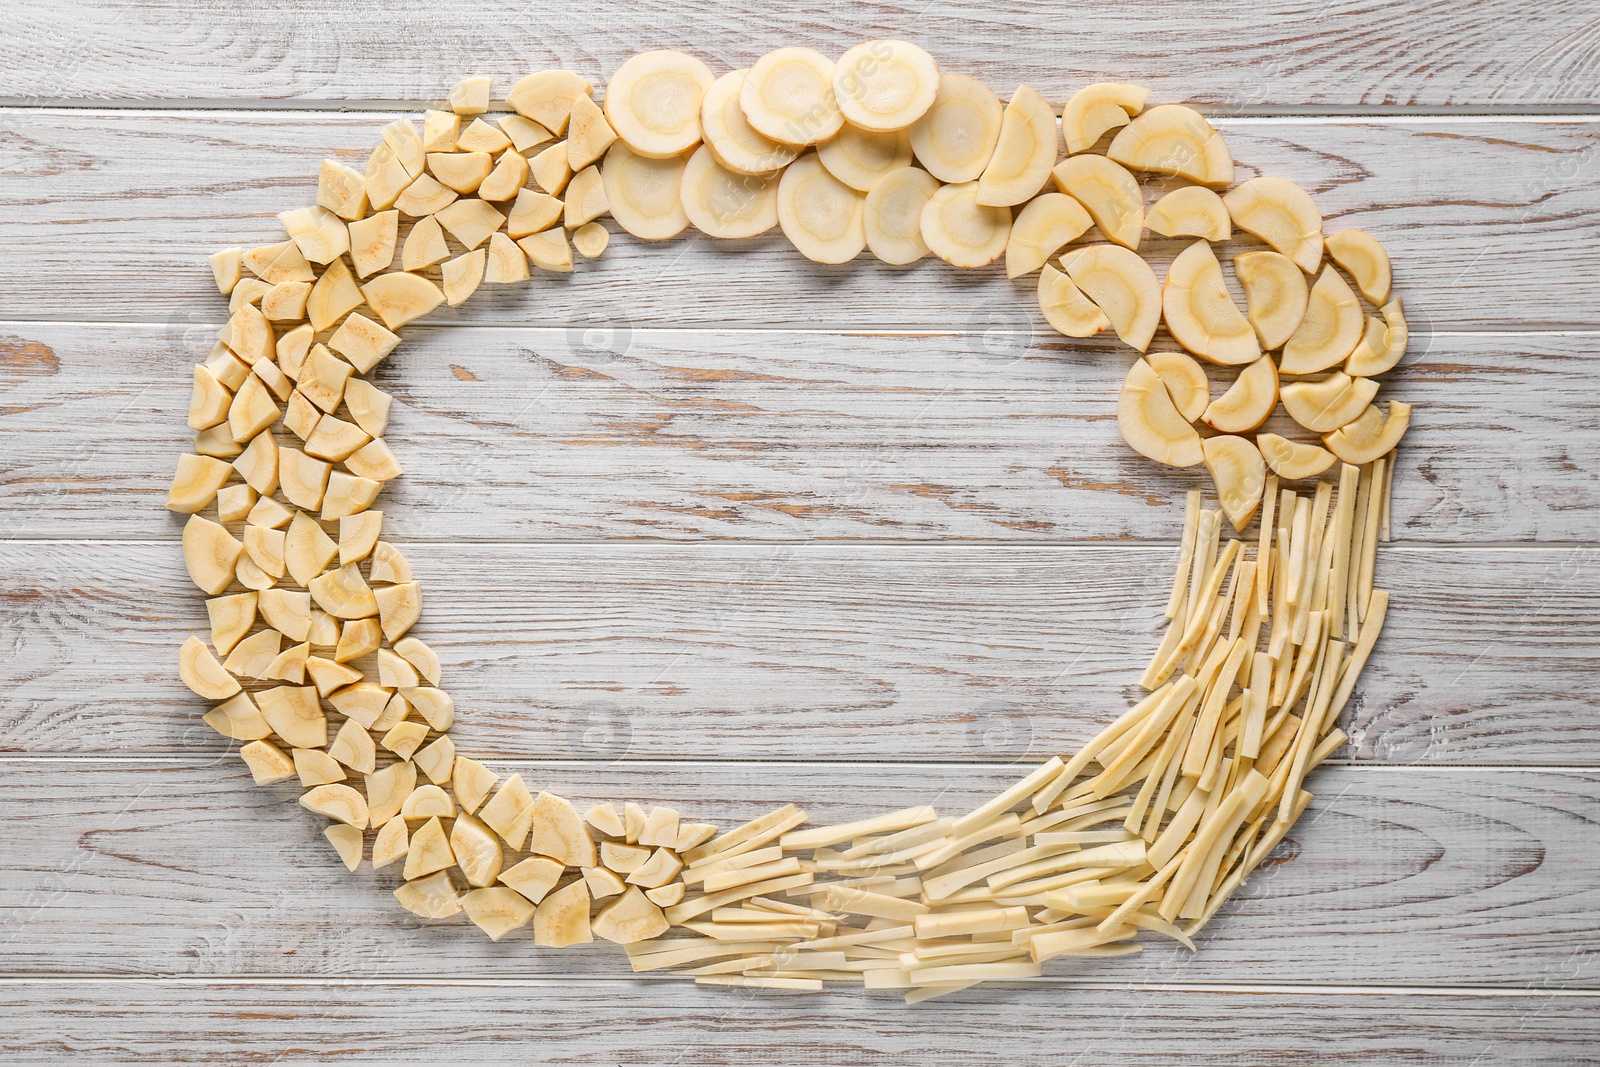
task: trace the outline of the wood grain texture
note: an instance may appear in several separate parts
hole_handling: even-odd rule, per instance
[[[1480,1062],[1517,1067],[1575,1067],[1600,1063],[1600,997],[1542,990],[1511,997],[1464,991],[1446,995],[1384,990],[1215,990],[1147,984],[1132,986],[1034,984],[972,989],[907,1010],[893,994],[848,991],[796,998],[750,990],[705,991],[665,982],[524,980],[502,972],[479,983],[335,982],[301,985],[267,982],[219,985],[185,982],[0,982],[0,1008],[9,1022],[0,1049],[20,1059],[169,1064],[233,1062],[422,1064],[511,1062],[677,1067],[687,1064],[763,1067],[775,1063],[999,1067],[1043,1063],[1096,1067],[1196,1065],[1235,1062],[1270,1067],[1323,1063],[1402,1067]],[[420,1026],[418,1005],[425,1000],[427,1023]]]
[[[685,546],[459,545],[430,543],[405,547],[425,594],[424,620],[415,632],[437,650],[460,713],[453,735],[470,752],[508,757],[1009,760],[1068,755],[1137,697],[1136,675],[1160,639],[1159,618],[1174,554],[1172,549],[802,545]],[[1384,636],[1346,715],[1347,758],[1384,763],[1600,765],[1600,702],[1593,685],[1600,648],[1596,550],[1395,549],[1380,558],[1379,581],[1394,597]],[[203,601],[186,578],[177,545],[8,544],[0,548],[0,598],[14,622],[13,654],[0,662],[0,735],[8,752],[188,753],[218,740],[197,718],[207,708],[176,679],[176,647],[187,632],[208,633]]]
[[[0,163],[8,178],[0,194],[0,240],[12,253],[0,261],[0,318],[85,318],[177,322],[223,314],[203,255],[214,249],[283,239],[276,212],[313,202],[320,159],[333,156],[360,167],[390,113],[43,110],[0,111]],[[1418,334],[1445,329],[1595,327],[1600,319],[1592,294],[1600,278],[1592,248],[1600,237],[1600,123],[1595,120],[1445,119],[1305,121],[1285,118],[1218,121],[1237,159],[1239,180],[1264,172],[1300,182],[1318,198],[1330,233],[1350,226],[1370,229],[1389,249]],[[934,260],[896,269],[869,261],[826,267],[807,262],[775,231],[751,241],[717,242],[695,235],[649,244],[619,235],[603,258],[567,274],[477,294],[453,316],[468,322],[565,326],[595,318],[632,325],[783,325],[805,329],[934,328],[981,332],[1028,317],[1040,331],[1032,280],[1010,283],[998,267],[964,273]],[[1161,272],[1182,243],[1162,239],[1148,246]]]
[[[645,48],[678,48],[697,53],[719,70],[747,66],[767,49],[806,44],[833,55],[866,38],[909,36],[934,53],[946,67],[982,77],[1003,93],[1025,80],[1058,104],[1075,88],[1094,80],[1131,80],[1149,83],[1163,96],[1222,107],[1561,106],[1599,103],[1595,13],[1584,4],[1530,10],[1509,0],[1404,1],[1385,7],[1381,21],[1359,8],[1311,7],[1285,0],[1257,3],[1145,2],[1112,9],[1024,0],[1001,8],[969,2],[819,4],[792,9],[734,8],[719,3],[595,2],[574,19],[511,0],[442,0],[414,10],[360,0],[247,1],[209,10],[170,0],[124,5],[104,0],[62,6],[42,0],[19,0],[8,9],[8,30],[0,55],[0,97],[19,98],[403,99],[443,96],[456,80],[469,74],[495,75],[501,93],[524,74],[553,65],[569,66],[599,84],[628,56]]]
[[[1041,330],[1027,347],[992,352],[968,335],[797,334],[783,331],[417,328],[373,379],[397,397],[387,437],[408,472],[380,498],[395,537],[437,540],[741,539],[788,540],[1176,541],[1185,489],[1213,490],[1206,471],[1161,468],[1127,449],[1115,425],[1115,399],[1130,358],[1109,343],[1069,344]],[[1456,334],[1417,340],[1411,363],[1394,372],[1382,395],[1417,405],[1394,487],[1394,536],[1402,542],[1593,542],[1600,540],[1600,423],[1577,417],[1600,388],[1600,367],[1591,354],[1600,334]],[[161,510],[178,453],[188,448],[189,365],[205,357],[213,336],[209,327],[0,322],[0,537],[151,539],[174,536],[175,518]],[[1271,429],[1309,440],[1280,413]]]
[[[295,805],[292,783],[256,790],[238,758],[218,750],[214,761],[6,760],[0,788],[14,855],[0,873],[0,939],[10,975],[388,978],[615,977],[626,964],[616,947],[601,943],[555,952],[533,950],[527,931],[495,944],[464,921],[423,922],[400,910],[388,893],[400,878],[396,870],[346,872],[321,835],[324,820]],[[1320,768],[1309,785],[1317,798],[1277,852],[1204,933],[1198,955],[1167,941],[1126,959],[1054,961],[1046,973],[1095,982],[1305,983],[1332,985],[1600,989],[1600,934],[1591,917],[1600,903],[1600,775],[1524,770],[1383,769],[1342,766]],[[572,798],[581,807],[602,799],[674,804],[695,817],[730,825],[795,799],[820,823],[931,802],[947,812],[963,811],[1019,778],[1024,769],[966,764],[939,770],[904,764],[577,762],[546,764],[494,761],[494,769]]]

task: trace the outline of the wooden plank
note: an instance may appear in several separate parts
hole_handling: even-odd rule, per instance
[[[393,868],[347,874],[321,836],[322,820],[294,804],[292,784],[256,789],[237,758],[219,756],[215,761],[5,760],[0,799],[9,818],[8,862],[0,872],[0,916],[10,975],[484,978],[618,977],[625,963],[616,947],[601,943],[560,952],[533,951],[526,931],[494,945],[464,921],[423,922],[401,911],[388,895],[399,876]],[[1600,948],[1600,931],[1591,920],[1600,898],[1600,777],[1593,773],[1378,768],[1324,767],[1311,780],[1317,799],[1280,849],[1204,934],[1196,956],[1172,942],[1152,943],[1136,958],[1054,962],[1047,972],[1090,982],[1294,983],[1583,989],[1600,988],[1591,960]],[[599,799],[675,803],[687,814],[728,825],[791,800],[802,801],[816,821],[848,818],[930,800],[953,813],[992,795],[1022,773],[1016,768],[977,765],[575,762],[540,765],[495,761],[494,768],[587,804]]]
[[[804,44],[834,55],[860,40],[879,36],[910,37],[932,51],[946,67],[986,78],[1002,92],[1024,79],[1058,102],[1088,80],[1138,80],[1153,85],[1162,98],[1200,100],[1219,107],[1556,106],[1596,104],[1595,18],[1586,5],[1530,9],[1505,0],[1444,8],[1416,0],[1386,6],[1381,24],[1359,8],[1307,8],[1283,0],[1222,7],[1191,1],[1112,8],[1071,8],[1030,0],[997,8],[943,1],[911,7],[881,2],[829,3],[790,10],[736,8],[714,3],[644,4],[605,0],[587,5],[580,20],[542,16],[517,3],[443,0],[422,11],[357,7],[320,0],[236,5],[199,12],[177,0],[126,5],[100,0],[64,7],[39,0],[18,0],[9,7],[7,33],[0,51],[0,98],[413,99],[440,95],[465,74],[494,75],[501,93],[528,71],[564,64],[598,81],[631,54],[650,48],[681,48],[701,55],[717,70],[746,66],[770,47]]]
[[[377,370],[375,381],[397,395],[389,439],[408,472],[382,497],[390,532],[398,537],[452,540],[693,538],[1053,541],[1176,539],[1184,489],[1212,490],[1204,468],[1177,471],[1148,462],[1123,444],[1113,414],[1128,357],[1104,344],[1072,345],[1040,335],[1028,350],[992,356],[963,334],[889,335],[642,329],[589,337],[584,330],[422,328]],[[1600,388],[1593,335],[1473,334],[1425,338],[1385,394],[1418,405],[1394,485],[1394,537],[1433,542],[1596,541],[1600,498],[1600,424],[1576,417]],[[175,520],[161,509],[177,455],[188,448],[189,365],[210,349],[207,328],[0,322],[0,428],[9,442],[0,466],[0,530],[7,537],[158,538],[173,536]],[[1271,428],[1307,439],[1280,414]]]
[[[819,752],[854,759],[1012,760],[1072,752],[1139,694],[1134,680],[1156,644],[1172,549],[918,546],[426,545],[406,546],[427,601],[419,634],[437,650],[460,711],[457,732],[463,746],[483,754],[564,758],[814,758]],[[1592,684],[1600,655],[1595,550],[1395,549],[1380,559],[1378,581],[1394,593],[1388,627],[1346,718],[1352,759],[1387,763],[1600,765],[1600,701]],[[10,614],[7,657],[0,661],[0,733],[15,752],[187,754],[222,744],[197,718],[206,707],[175,678],[176,647],[186,632],[207,633],[205,611],[173,545],[12,544],[0,556],[0,599]]]
[[[1485,1062],[1509,1065],[1600,1064],[1600,1014],[1595,997],[1538,991],[1518,997],[1466,991],[1448,995],[1386,990],[1216,990],[1150,985],[1131,987],[1039,982],[1000,989],[981,987],[943,998],[930,1010],[906,1009],[892,992],[792,998],[749,990],[701,990],[677,982],[517,980],[500,973],[488,984],[334,981],[306,985],[266,982],[223,985],[181,980],[0,983],[0,1006],[9,1022],[0,1053],[17,1060],[177,1064],[222,1062],[436,1064],[492,1053],[498,1063],[768,1066],[776,1055],[803,1055],[808,1063],[846,1062],[1009,1067],[1019,1062],[1071,1062],[1079,1067],[1246,1062],[1264,1067],[1298,1067],[1306,1062],[1394,1065]]]
[[[221,310],[203,255],[217,248],[283,238],[274,213],[312,202],[320,159],[330,155],[360,166],[389,113],[46,110],[0,110],[0,162],[8,176],[0,201],[0,240],[11,252],[0,264],[0,318],[103,318],[187,322],[191,314],[215,318]],[[1594,182],[1596,120],[1420,119],[1398,121],[1237,119],[1219,123],[1246,179],[1260,171],[1299,181],[1317,196],[1331,229],[1366,227],[1386,243],[1396,262],[1396,277],[1422,332],[1445,329],[1595,326],[1600,266],[1591,252],[1600,236],[1600,183]],[[602,258],[568,275],[478,294],[455,315],[464,322],[563,326],[595,317],[628,325],[790,325],[805,328],[952,328],[978,334],[1027,319],[1040,332],[1031,278],[1019,286],[995,268],[963,273],[932,260],[904,270],[868,262],[824,268],[803,260],[776,231],[760,239],[719,245],[691,235],[655,247],[620,236]],[[1163,240],[1149,246],[1160,268],[1181,243]]]

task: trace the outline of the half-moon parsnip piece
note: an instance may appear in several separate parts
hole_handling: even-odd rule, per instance
[[[1139,359],[1134,363],[1125,379],[1118,401],[1118,425],[1124,439],[1135,451],[1157,462],[1174,467],[1190,467],[1200,464],[1204,458],[1200,436],[1178,411],[1159,375],[1145,360]]]
[[[1226,288],[1220,265],[1206,240],[1193,243],[1176,257],[1169,270],[1163,288],[1163,315],[1169,331],[1186,349],[1211,362],[1226,365],[1239,365],[1259,359],[1261,350],[1251,325],[1234,304]]]
[[[1225,186],[1233,180],[1233,160],[1220,134],[1196,110],[1180,105],[1160,105],[1135,117],[1113,139],[1106,152],[1110,158],[1134,170],[1177,176],[1202,185]]]
[[[1311,289],[1304,319],[1283,347],[1280,359],[1280,371],[1285,374],[1312,374],[1344,362],[1355,350],[1363,335],[1363,319],[1357,297],[1343,278],[1331,265],[1324,269]]]
[[[1337,459],[1336,455],[1321,447],[1314,444],[1292,441],[1276,434],[1264,433],[1257,435],[1256,443],[1268,465],[1281,477],[1288,480],[1297,480],[1315,477],[1328,469]]]
[[[919,46],[902,40],[878,39],[855,45],[842,55],[834,68],[833,89],[836,100],[847,121],[867,130],[892,131],[905,129],[926,113],[933,102],[939,86],[939,69],[932,56]]]
[[[1409,333],[1404,316],[1402,299],[1397,297],[1382,306],[1384,322],[1369,317],[1363,339],[1346,362],[1345,371],[1351,375],[1370,376],[1386,372],[1396,366],[1405,353],[1408,345]]]
[[[1257,250],[1234,257],[1235,276],[1245,292],[1248,318],[1265,350],[1274,350],[1285,344],[1300,325],[1305,315],[1309,294],[1309,288],[1304,274],[1292,260],[1278,252]]]
[[[1149,94],[1148,88],[1134,84],[1108,82],[1089,85],[1075,93],[1064,107],[1061,121],[1066,149],[1069,154],[1081,152],[1091,147],[1109,130],[1125,125],[1142,110]]]
[[[520,80],[506,97],[506,103],[521,115],[538,123],[558,137],[566,130],[576,96],[589,94],[593,87],[587,80],[572,72],[563,70],[547,70],[530,75]]]
[[[1256,429],[1267,419],[1277,404],[1279,395],[1279,379],[1276,365],[1270,356],[1263,356],[1244,368],[1229,388],[1206,408],[1200,418],[1213,428],[1226,433],[1243,433]]]
[[[1203,440],[1202,447],[1205,464],[1213,479],[1221,507],[1237,531],[1243,531],[1260,505],[1265,484],[1265,469],[1262,455],[1253,443],[1246,438],[1230,435],[1221,435]]]
[[[1038,193],[1047,181],[1059,155],[1060,139],[1053,110],[1043,97],[1027,85],[1020,85],[1005,108],[995,149],[979,180],[978,201],[985,206],[1009,206],[1022,203]]]
[[[864,196],[832,176],[822,165],[813,151],[800,157],[783,172],[778,184],[778,219],[784,234],[805,257],[819,263],[842,263],[854,258],[865,248]]]
[[[1141,240],[1144,222],[1142,193],[1136,179],[1126,168],[1100,155],[1080,155],[1070,157],[1055,166],[1051,172],[1056,188],[1082,204],[1106,238],[1129,249],[1137,249]]]
[[[1399,401],[1390,401],[1387,416],[1374,405],[1369,405],[1358,417],[1337,430],[1323,436],[1324,445],[1344,462],[1356,465],[1364,465],[1386,455],[1395,448],[1408,429],[1412,410],[1411,406]]]
[[[966,268],[981,267],[997,259],[1005,250],[1011,227],[1011,214],[1008,208],[982,205],[979,201],[980,182],[968,182],[955,185],[945,185],[935,192],[924,207],[921,218],[921,230],[924,242],[934,254],[955,266]]]
[[[601,166],[601,177],[610,214],[624,230],[636,237],[648,240],[663,240],[677,235],[689,222],[681,201],[681,190],[688,157],[682,156],[666,159],[654,159],[636,154],[626,144],[619,141],[611,146]]]
[[[1280,398],[1286,411],[1301,426],[1316,433],[1329,433],[1354,420],[1370,404],[1378,389],[1378,383],[1368,378],[1353,378],[1341,372],[1335,372],[1322,379],[1287,383],[1280,386]]]
[[[1063,268],[1078,287],[1105,312],[1113,327],[1123,341],[1141,352],[1146,351],[1161,317],[1161,296],[1159,283],[1150,265],[1135,252],[1117,245],[1097,244],[1070,253],[1062,259]]]
[[[1362,294],[1375,306],[1380,306],[1388,300],[1392,276],[1390,260],[1382,244],[1361,229],[1349,229],[1325,238],[1325,247],[1330,258],[1353,277]]]
[[[978,179],[991,160],[1001,131],[1004,109],[995,93],[985,84],[965,74],[945,74],[940,79],[937,93],[930,109],[910,127],[911,143],[917,159],[928,172],[944,183],[959,183]]]
[[[712,237],[729,239],[748,238],[765,232],[777,224],[778,178],[739,174],[721,167],[708,146],[702,145],[691,156],[683,172],[681,195],[682,207],[690,222],[698,229]]]
[[[1046,263],[1041,270],[1037,295],[1040,308],[1047,321],[1057,332],[1070,337],[1092,337],[1110,327],[1110,321],[1102,310],[1078,289],[1068,276]]]
[[[703,139],[726,169],[747,174],[766,174],[778,170],[794,160],[799,153],[799,148],[781,144],[761,134],[750,125],[740,106],[740,94],[747,71],[741,69],[723,75],[715,80],[703,97],[700,114]]]
[[[845,121],[831,87],[835,63],[813,49],[801,47],[786,47],[767,53],[749,68],[740,91],[740,106],[751,126],[762,135],[784,144],[801,147],[821,142],[837,132]]]
[[[919,167],[905,167],[883,177],[866,196],[864,208],[864,232],[867,246],[880,261],[894,265],[910,264],[927,255],[929,250],[921,235],[921,214],[928,201],[940,187],[938,180]]]
[[[700,114],[703,97],[716,78],[701,60],[676,50],[652,50],[631,57],[618,68],[606,86],[604,114],[612,129],[637,154],[652,158],[668,158],[690,150],[701,140]]]
[[[1299,186],[1282,178],[1264,176],[1248,180],[1224,195],[1223,199],[1236,226],[1260,238],[1277,251],[1289,257],[1307,274],[1315,273],[1321,260],[1323,245],[1321,213],[1311,196]]]
[[[1144,224],[1151,231],[1169,237],[1191,236],[1203,238],[1209,241],[1222,241],[1231,237],[1231,220],[1225,205],[1217,192],[1203,186],[1194,185],[1178,188],[1158,199],[1145,216]]]
[[[1182,352],[1164,351],[1149,354],[1146,359],[1162,379],[1180,415],[1188,422],[1195,422],[1207,408],[1209,401],[1209,381],[1205,371],[1196,360]]]
[[[1092,218],[1076,199],[1063,193],[1045,193],[1028,202],[1013,220],[1006,250],[1006,270],[1008,278],[1015,278],[1039,269],[1060,248],[1083,234],[1093,223]]]

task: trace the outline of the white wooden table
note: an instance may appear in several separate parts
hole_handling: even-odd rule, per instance
[[[189,0],[9,0],[0,24],[0,1061],[742,1064],[1600,1063],[1600,359],[1600,7],[1489,0],[1315,9],[1284,0],[1107,5],[822,3],[781,15],[759,5],[238,0],[201,15]],[[187,371],[223,314],[202,257],[211,248],[278,238],[273,212],[310,202],[319,159],[363,160],[380,124],[479,72],[504,92],[520,74],[559,63],[600,80],[636,50],[681,47],[726,70],[791,42],[831,52],[885,34],[907,36],[1006,93],[1024,79],[1058,104],[1087,80],[1134,79],[1211,111],[1246,175],[1270,170],[1311,188],[1334,228],[1367,227],[1389,245],[1413,321],[1413,358],[1392,393],[1419,406],[1394,485],[1394,538],[1378,564],[1396,608],[1346,726],[1352,743],[1315,776],[1313,809],[1190,954],[1167,944],[917,1006],[857,991],[790,1000],[626,977],[614,950],[535,952],[525,937],[491,945],[469,927],[409,922],[371,871],[345,876],[313,820],[277,789],[256,790],[173,675],[175,645],[204,621],[161,502],[184,433]],[[409,472],[384,507],[430,596],[422,633],[444,656],[464,749],[578,800],[630,795],[730,822],[794,798],[826,820],[937,798],[953,808],[1084,739],[1126,701],[1153,640],[1185,491],[1204,473],[1156,471],[1120,444],[1111,413],[1128,357],[1113,343],[1064,343],[997,271],[807,265],[776,237],[715,249],[699,237],[647,249],[625,238],[574,276],[491,296],[416,334],[377,375],[399,398],[391,437]]]

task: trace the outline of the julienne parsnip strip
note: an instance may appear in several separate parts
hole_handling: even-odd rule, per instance
[[[488,79],[462,81],[444,108],[385,126],[363,173],[325,160],[315,205],[282,213],[286,241],[211,256],[230,314],[209,361],[194,368],[193,452],[180,459],[167,506],[185,515],[184,562],[208,601],[210,641],[192,635],[180,650],[180,676],[198,695],[218,702],[204,720],[233,741],[259,785],[298,778],[303,806],[330,819],[324,834],[348,867],[397,868],[400,904],[426,919],[464,914],[495,941],[529,927],[534,945],[556,948],[601,938],[623,945],[634,970],[674,973],[706,985],[816,992],[833,982],[902,991],[909,1004],[986,982],[1032,978],[1053,957],[1129,955],[1145,930],[1187,946],[1305,810],[1309,774],[1345,740],[1336,724],[1377,641],[1389,600],[1374,584],[1377,541],[1387,539],[1393,450],[1410,423],[1406,404],[1375,407],[1376,380],[1403,355],[1407,332],[1383,247],[1359,230],[1322,237],[1320,212],[1299,187],[1269,176],[1235,185],[1229,150],[1200,114],[1119,82],[1088,86],[1055,111],[1026,85],[1007,102],[904,41],[867,41],[834,62],[806,48],[783,48],[721,78],[682,52],[649,52],[621,65],[599,105],[586,78],[550,70],[520,80],[494,114]],[[751,237],[775,226],[810,260],[841,263],[866,250],[894,265],[932,255],[966,269],[1004,259],[1009,278],[1037,275],[1039,308],[1057,331],[1075,338],[1109,330],[1143,354],[1160,325],[1184,348],[1137,359],[1119,398],[1118,423],[1129,445],[1158,463],[1209,468],[1221,507],[1190,491],[1163,636],[1141,680],[1148,694],[1068,758],[1054,757],[970,812],[945,816],[929,805],[818,828],[792,803],[725,832],[663,806],[602,803],[586,811],[456,752],[439,656],[409,632],[422,613],[421,588],[372,504],[402,468],[384,441],[391,399],[366,379],[411,322],[488,284],[524,282],[605,252],[607,218],[639,240],[669,239],[690,225],[713,238]],[[1249,309],[1234,307],[1212,246],[1237,228],[1264,242],[1232,260]],[[1137,250],[1144,230],[1186,239],[1162,286]],[[1278,404],[1321,445],[1256,431]],[[1181,179],[1147,210],[1136,173]],[[1219,398],[1197,359],[1242,369]],[[1336,482],[1306,483],[1343,460]]]

